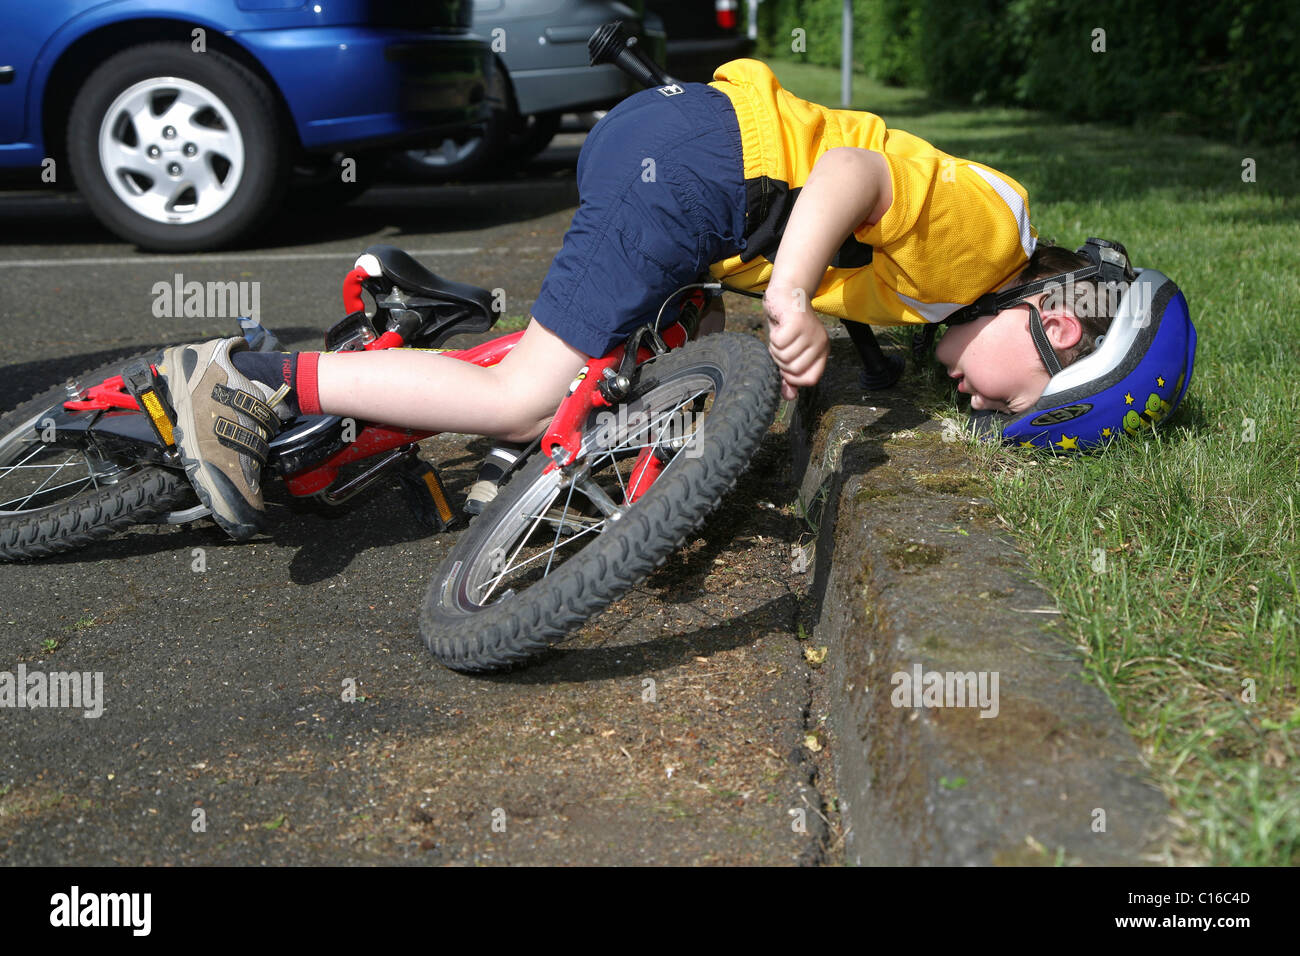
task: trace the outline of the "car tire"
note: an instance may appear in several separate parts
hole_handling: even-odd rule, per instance
[[[290,166],[290,152],[275,122],[280,113],[268,85],[243,65],[217,51],[194,53],[186,43],[164,42],[138,45],[114,55],[92,73],[75,96],[68,124],[68,154],[75,182],[94,213],[111,231],[147,250],[166,252],[196,251],[228,245],[254,230],[279,204]]]
[[[383,154],[365,154],[351,155],[335,154],[331,156],[306,158],[293,165],[286,195],[286,208],[296,213],[312,213],[334,209],[359,198],[379,177],[374,173],[384,162]]]
[[[520,127],[510,138],[508,149],[508,158],[512,164],[521,165],[545,150],[560,128],[563,113],[558,112],[536,114],[522,119]]]

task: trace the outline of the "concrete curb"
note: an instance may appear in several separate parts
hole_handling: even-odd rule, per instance
[[[817,535],[813,596],[820,602],[814,644],[829,646],[827,703],[848,863],[883,865],[1144,864],[1165,831],[1168,801],[1150,782],[1139,754],[1109,699],[1083,676],[1078,651],[1051,629],[1055,611],[1051,597],[1028,581],[1021,555],[1000,535],[979,474],[974,471],[961,442],[944,442],[941,428],[916,406],[907,386],[865,395],[856,385],[858,363],[843,332],[832,338],[831,372],[797,405],[790,428],[795,479]],[[984,675],[987,707],[961,705],[954,695],[941,707],[922,693],[931,673]]]

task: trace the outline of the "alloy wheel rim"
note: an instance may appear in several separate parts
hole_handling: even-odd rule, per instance
[[[175,77],[156,77],[137,82],[118,95],[102,117],[97,145],[102,172],[116,196],[134,213],[155,222],[176,225],[194,224],[214,216],[231,201],[246,171],[244,136],[229,107],[212,91],[192,81]]]

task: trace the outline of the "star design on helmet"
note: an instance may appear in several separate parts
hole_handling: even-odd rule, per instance
[[[1156,380],[1158,387],[1164,387],[1165,383],[1165,379],[1161,376],[1158,376]]]
[[[1111,428],[1107,427],[1102,430],[1101,434],[1106,437],[1110,437],[1113,433]]]
[[[1124,397],[1125,403],[1129,405],[1133,404],[1134,399],[1130,393],[1126,393]]]
[[[1060,441],[1053,443],[1065,450],[1078,450],[1078,436],[1068,436],[1063,433]]]
[[[1019,443],[1019,447],[1034,447],[1035,443],[1031,440],[1024,440]]]

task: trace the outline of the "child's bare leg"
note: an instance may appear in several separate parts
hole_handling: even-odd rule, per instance
[[[519,442],[539,435],[554,414],[570,383],[588,358],[533,319],[517,345],[497,366],[485,368],[432,352],[403,349],[321,354],[317,368],[320,409],[325,413],[424,430],[486,435]]]

